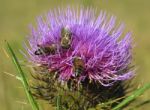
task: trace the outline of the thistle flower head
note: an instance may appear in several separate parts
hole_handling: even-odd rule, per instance
[[[124,35],[123,33],[124,25],[120,23],[120,26],[116,25],[116,17],[109,15],[102,11],[98,15],[95,10],[91,9],[85,9],[83,8],[79,9],[67,8],[65,9],[58,9],[51,11],[44,17],[38,17],[37,22],[37,28],[32,28],[32,32],[29,41],[30,47],[27,48],[28,52],[30,56],[30,61],[37,65],[45,66],[47,71],[51,74],[55,74],[57,80],[62,82],[66,82],[72,79],[76,79],[78,83],[84,82],[87,78],[91,82],[97,82],[104,86],[110,86],[116,82],[130,79],[133,75],[133,71],[130,68],[131,61],[132,57],[131,52],[132,47],[131,44],[131,33],[129,32]]]

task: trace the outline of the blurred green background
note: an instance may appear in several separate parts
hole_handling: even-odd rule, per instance
[[[59,6],[64,7],[69,5],[73,6],[82,5],[89,5],[95,8],[95,7],[99,10],[105,10],[110,13],[118,17],[118,22],[122,21],[126,23],[126,29],[133,31],[133,38],[136,45],[134,49],[134,60],[137,66],[137,74],[135,82],[140,85],[150,82],[150,0],[87,0],[87,4],[83,4],[85,0],[0,0],[0,110],[32,110],[26,99],[26,97],[22,87],[19,81],[9,75],[6,74],[6,72],[16,75],[16,71],[9,57],[5,53],[4,48],[5,50],[5,39],[11,44],[15,51],[19,59],[23,59],[23,55],[19,51],[20,49],[23,50],[23,42],[25,38],[29,33],[29,24],[35,24],[35,18],[40,15],[43,14],[49,10]],[[137,105],[141,101],[145,101],[150,99],[149,90],[143,95],[141,96],[139,102],[137,100]],[[143,105],[137,110],[149,110],[150,104]],[[48,105],[45,107],[45,110],[50,109]]]

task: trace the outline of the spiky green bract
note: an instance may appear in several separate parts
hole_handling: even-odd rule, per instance
[[[33,90],[32,92],[35,97],[39,99],[42,99],[47,101],[55,107],[56,107],[57,110],[61,108],[61,110],[86,110],[92,107],[94,107],[98,105],[96,104],[103,103],[107,102],[106,103],[111,100],[115,100],[117,98],[124,97],[125,93],[125,89],[126,89],[123,83],[121,82],[116,83],[112,86],[110,87],[106,87],[99,85],[95,83],[89,82],[88,78],[86,81],[87,82],[82,82],[82,84],[77,86],[75,80],[70,80],[68,83],[64,82],[63,85],[57,80],[56,81],[57,76],[48,72],[44,71],[46,72],[44,74],[40,74],[39,72],[43,72],[43,68],[37,67],[36,68],[38,69],[34,69],[34,72],[32,72],[32,76],[34,77],[35,81],[33,81],[33,85],[32,86]],[[109,103],[107,106],[103,107],[104,109],[114,107],[117,103],[121,101],[123,99],[119,99],[119,100]]]
[[[21,82],[26,93],[28,99],[31,105],[33,110],[39,110],[38,104],[37,103],[34,99],[30,91],[29,87],[28,82],[24,73],[21,67],[21,65],[20,65],[18,60],[13,50],[9,44],[9,43],[6,42],[7,47],[11,55],[13,62],[17,69],[21,80]]]

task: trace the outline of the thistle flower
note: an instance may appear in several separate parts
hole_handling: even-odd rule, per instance
[[[86,9],[83,8],[79,9],[68,8],[64,9],[58,9],[51,11],[44,17],[38,17],[37,22],[37,28],[32,28],[32,32],[29,39],[29,47],[26,48],[29,54],[29,59],[36,67],[36,75],[45,75],[47,72],[51,77],[51,81],[58,81],[62,85],[67,84],[68,88],[78,88],[78,86],[82,85],[84,90],[84,85],[92,84],[93,85],[95,84],[105,88],[110,87],[110,88],[117,83],[121,81],[127,80],[133,77],[134,73],[130,68],[131,64],[132,56],[131,50],[132,50],[131,42],[132,44],[131,34],[130,32],[126,33],[124,37],[123,36],[124,24],[116,25],[116,17],[110,16],[105,12],[101,11],[97,16],[96,10],[88,8]],[[76,83],[74,86],[72,82]],[[40,79],[36,77],[36,79]]]
[[[63,10],[59,9],[48,13],[45,20],[41,17],[38,18],[38,26],[37,30],[33,29],[32,31],[32,35],[29,41],[31,49],[28,51],[30,55],[32,61],[37,64],[48,64],[48,71],[55,70],[59,71],[58,75],[60,80],[67,81],[73,77],[76,78],[75,73],[74,69],[73,71],[74,65],[73,60],[77,57],[81,59],[84,63],[83,68],[85,70],[80,72],[79,81],[84,81],[85,78],[89,78],[92,81],[96,81],[105,86],[108,86],[115,82],[119,80],[127,80],[133,76],[133,72],[127,69],[131,62],[131,34],[127,33],[123,39],[119,40],[120,37],[123,31],[123,24],[118,29],[115,24],[115,17],[111,16],[109,20],[105,12],[101,12],[97,18],[94,10],[90,9],[86,9],[76,10],[68,8],[69,9]],[[62,34],[64,33],[61,33],[64,28],[69,31],[71,39],[65,39],[70,40],[71,44],[68,49],[64,49],[61,44]],[[45,55],[44,51],[39,55],[34,54],[39,48],[40,45],[44,50],[45,47],[50,48],[54,48],[55,54],[50,53]],[[53,45],[55,47],[49,47]],[[50,49],[46,51],[51,51]]]

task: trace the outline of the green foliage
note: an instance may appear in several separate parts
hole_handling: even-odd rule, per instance
[[[61,101],[62,96],[60,95],[58,95],[57,98],[57,109],[55,110],[62,110]]]
[[[119,104],[114,108],[111,110],[119,110],[123,107],[130,103],[130,102],[134,100],[139,96],[145,92],[146,90],[150,89],[150,83],[148,84],[146,84],[142,87],[133,92],[130,96],[125,99]]]
[[[22,69],[20,64],[19,63],[19,62],[13,50],[9,44],[10,43],[6,43],[7,45],[7,47],[11,55],[13,62],[17,69],[19,74],[20,80],[21,81],[25,91],[28,99],[31,105],[33,110],[39,110],[38,104],[37,103],[34,99],[29,88],[28,82]]]

